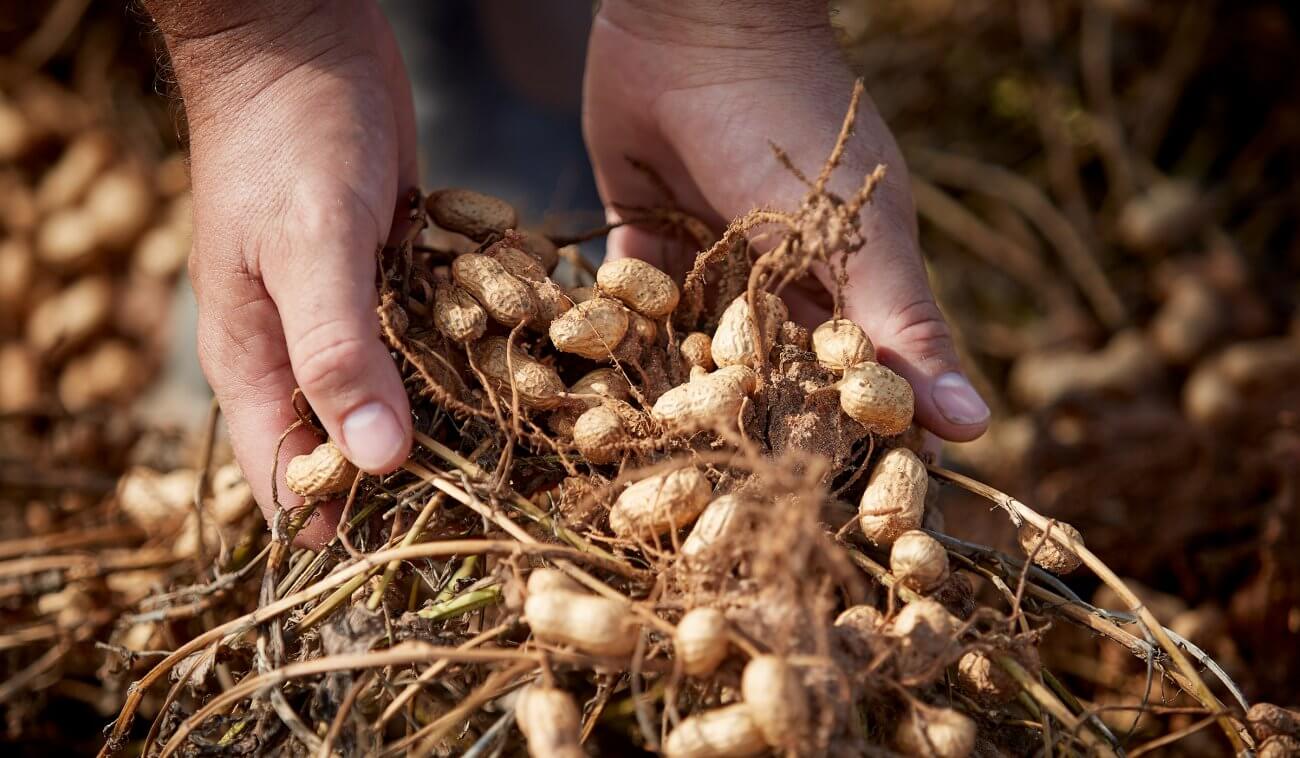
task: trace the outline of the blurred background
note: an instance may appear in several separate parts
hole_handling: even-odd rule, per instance
[[[1250,697],[1293,706],[1300,700],[1300,96],[1300,12],[1293,3],[1129,0],[840,0],[829,8],[846,52],[907,155],[935,287],[982,392],[996,410],[986,438],[945,451],[949,464],[1080,528],[1094,551],[1142,592],[1160,619],[1213,655]],[[137,614],[149,594],[194,577],[201,547],[164,543],[114,502],[117,478],[134,463],[166,471],[199,457],[210,400],[192,353],[193,309],[183,276],[189,241],[183,119],[147,20],[135,5],[59,0],[51,4],[0,2],[0,612],[0,735],[30,751],[94,749],[133,672],[95,642],[140,658],[176,645],[202,617],[175,619]],[[415,85],[426,182],[490,191],[518,205],[526,222],[557,232],[590,228],[603,220],[582,145],[578,113],[588,2],[393,2],[386,3]],[[1148,688],[1141,662],[1074,629],[1056,629],[1044,647],[1046,662],[1076,692],[1099,704],[1164,697]],[[948,532],[965,539],[1010,549],[1014,535],[957,492],[944,492]],[[1137,729],[1176,728],[1177,716]],[[1072,579],[1085,598],[1095,587]]]

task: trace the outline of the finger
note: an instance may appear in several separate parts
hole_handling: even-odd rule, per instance
[[[407,456],[411,441],[409,406],[398,372],[380,337],[375,286],[375,250],[387,237],[390,219],[362,209],[348,193],[328,189],[296,194],[283,218],[280,251],[261,257],[265,285],[278,310],[294,376],[323,425],[350,461],[365,471],[376,474],[391,471]]]
[[[921,425],[943,439],[955,441],[968,441],[981,435],[987,427],[990,415],[989,409],[962,371],[950,329],[931,292],[923,263],[910,242],[910,235],[895,235],[890,238],[878,239],[851,264],[850,283],[845,293],[844,314],[864,327],[875,344],[879,360],[908,380],[915,392],[916,418]]]
[[[273,523],[278,511],[272,493],[273,481],[278,480],[277,495],[280,505],[291,512],[302,506],[303,500],[283,486],[283,472],[291,457],[308,451],[319,442],[309,429],[299,429],[288,436],[276,458],[277,439],[297,420],[290,403],[295,382],[290,368],[277,311],[258,281],[242,272],[230,272],[212,278],[196,270],[194,277],[198,306],[198,358],[219,402],[227,424],[236,458],[268,523]],[[297,535],[295,545],[318,548],[332,538],[340,507],[337,502],[321,506]]]

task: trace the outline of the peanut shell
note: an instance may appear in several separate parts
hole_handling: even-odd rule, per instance
[[[620,494],[610,512],[610,526],[618,536],[629,539],[651,540],[660,535],[692,524],[711,500],[712,488],[704,472],[694,466],[690,466],[651,476],[633,484]]]
[[[807,692],[798,674],[783,658],[773,655],[761,655],[752,659],[746,666],[742,675],[741,686],[743,700],[753,713],[762,715],[757,722],[758,727],[768,745],[774,748],[795,749],[808,726],[809,712]]]
[[[731,705],[695,713],[682,721],[670,732],[663,745],[664,755],[668,758],[739,758],[761,754],[768,749],[749,706],[741,702]]]
[[[646,262],[632,257],[604,262],[597,271],[596,281],[601,293],[617,299],[633,310],[652,319],[664,318],[672,312],[680,299],[680,291],[669,275]]]
[[[864,362],[875,361],[875,350],[870,340],[860,326],[848,319],[833,319],[816,327],[811,334],[811,342],[819,362],[832,369],[842,372],[850,367]]]
[[[914,409],[914,395],[911,387],[905,379],[879,363],[866,362],[848,368],[839,384],[840,404],[845,414],[863,424],[871,432],[884,436],[892,436],[903,432],[911,425]]]
[[[895,737],[897,745],[905,755],[928,756],[935,758],[964,758],[974,752],[976,737],[976,724],[972,719],[953,709],[925,707],[922,713],[918,707],[908,711],[899,724]]]
[[[477,241],[482,241],[493,234],[501,234],[517,225],[517,213],[510,204],[498,198],[468,189],[451,188],[432,192],[425,200],[425,207],[431,218],[439,227],[462,234]]]
[[[575,306],[551,323],[549,333],[552,342],[558,350],[595,360],[608,359],[629,329],[629,312],[617,301],[603,297],[596,297]]]
[[[456,283],[472,295],[492,318],[502,324],[512,327],[527,323],[536,316],[538,308],[532,289],[526,282],[512,275],[499,263],[488,256],[468,252],[455,258],[451,267],[452,276]]]
[[[871,473],[859,505],[859,524],[865,536],[877,546],[892,545],[901,534],[920,527],[923,518],[928,476],[924,465],[916,455],[906,448],[893,448],[880,457]]]
[[[561,379],[553,368],[534,359],[517,345],[511,344],[508,354],[506,337],[486,337],[471,348],[477,365],[506,403],[511,401],[512,391],[517,391],[520,403],[527,407],[542,410],[552,409],[560,405],[565,388]]]
[[[700,607],[688,611],[676,625],[673,641],[674,649],[686,675],[701,677],[710,675],[727,656],[728,648],[728,627],[726,619],[722,612],[714,608]]]
[[[450,339],[457,342],[471,342],[480,338],[487,329],[487,312],[471,294],[454,283],[439,281],[436,286],[432,311],[432,320],[436,329]]]
[[[530,593],[525,602],[524,616],[535,636],[546,642],[573,646],[579,650],[590,654],[617,657],[629,655],[636,644],[640,632],[631,614],[623,604],[601,597],[562,591]]]
[[[947,554],[942,545],[927,533],[919,530],[912,530],[902,533],[892,546],[890,554],[890,570],[898,581],[917,592],[928,593],[939,587],[948,578],[949,566]]]
[[[717,366],[744,365],[755,365],[759,357],[755,349],[750,322],[750,309],[745,295],[740,295],[728,306],[721,316],[711,344],[711,355]],[[768,292],[760,292],[758,298],[763,339],[762,356],[766,357],[767,353],[775,343],[782,325],[788,318],[788,309],[780,298]]]
[[[521,732],[525,735],[530,758],[582,758],[585,754],[580,743],[582,721],[581,712],[572,696],[560,689],[535,684],[520,691],[515,702],[515,716]]]
[[[711,371],[715,368],[711,348],[711,339],[708,335],[701,332],[692,332],[684,337],[679,346],[679,351],[684,362],[691,367],[699,367],[707,371]]]
[[[1042,542],[1034,557],[1034,563],[1050,572],[1058,574],[1067,574],[1077,569],[1082,562],[1078,555],[1055,538],[1063,534],[1080,545],[1084,543],[1082,534],[1070,524],[1059,521],[1053,524],[1046,540],[1044,540],[1042,531],[1027,522],[1021,526],[1018,535],[1020,546],[1027,556],[1033,552],[1038,544]]]
[[[303,497],[335,495],[349,490],[358,472],[358,468],[345,458],[341,450],[330,440],[317,446],[311,453],[295,456],[286,467],[286,483],[290,490]]]

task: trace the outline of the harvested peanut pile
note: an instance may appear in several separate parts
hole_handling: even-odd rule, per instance
[[[876,360],[869,334],[838,317],[810,331],[789,321],[778,287],[816,265],[838,263],[862,245],[855,219],[885,170],[880,167],[848,202],[813,189],[802,207],[760,218],[778,242],[766,252],[751,250],[743,233],[756,219],[743,217],[703,250],[681,283],[640,260],[618,260],[557,282],[555,262],[579,258],[543,236],[518,231],[516,212],[500,200],[459,188],[411,198],[411,220],[438,228],[380,256],[379,314],[384,336],[409,388],[417,450],[395,475],[362,475],[328,438],[280,471],[281,485],[307,499],[303,511],[281,513],[264,548],[225,543],[223,499],[239,482],[227,468],[126,477],[117,499],[141,509],[195,492],[211,534],[178,508],[173,530],[216,556],[213,579],[150,601],[156,613],[123,620],[110,643],[134,676],[104,752],[123,750],[138,715],[151,718],[143,753],[484,754],[497,749],[553,757],[650,751],[672,756],[859,753],[883,749],[918,755],[1022,754],[1042,747],[1120,755],[1120,736],[1078,702],[1040,662],[1036,647],[1053,625],[1077,624],[1149,664],[1171,692],[1181,691],[1240,748],[1264,739],[1244,726],[1245,703],[1214,694],[1232,686],[1202,651],[1173,639],[1119,579],[1087,549],[1078,530],[922,457],[910,385]],[[1018,558],[944,536],[933,496],[947,482],[985,497],[1017,526],[1025,553]],[[290,548],[291,537],[315,505],[338,499],[346,503],[337,539],[322,551]],[[1055,576],[1086,565],[1113,591],[1114,613],[1086,604]],[[189,621],[192,637],[171,641],[159,617]],[[828,211],[847,225],[832,236],[809,218]],[[232,594],[248,599],[242,614],[214,614]],[[704,297],[705,283],[736,282],[715,300]],[[635,222],[662,229],[663,212]],[[305,407],[297,424],[320,428]],[[979,587],[994,590],[993,602],[977,602]],[[859,88],[841,138],[850,136]]]

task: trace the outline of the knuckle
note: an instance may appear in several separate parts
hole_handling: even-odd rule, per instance
[[[954,344],[950,327],[936,303],[929,299],[921,299],[903,305],[893,310],[886,322],[888,331],[893,337],[892,342],[896,350],[906,352],[924,361],[941,360],[950,360],[954,352]]]
[[[333,394],[358,383],[365,372],[365,362],[370,346],[357,334],[339,319],[327,319],[313,326],[294,342],[290,350],[295,376],[300,386],[309,393],[324,394]]]

